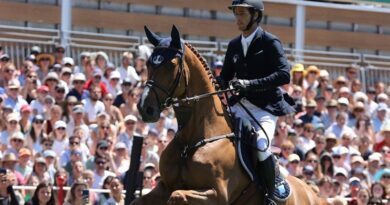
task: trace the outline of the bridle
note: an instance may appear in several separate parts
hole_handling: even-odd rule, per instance
[[[155,51],[161,49],[167,49],[176,52],[175,57],[179,59],[179,69],[175,77],[175,79],[169,88],[170,89],[166,89],[157,82],[154,80],[154,76],[151,76],[151,79],[147,81],[145,86],[147,87],[154,92],[155,95],[161,109],[163,109],[172,105],[174,100],[173,95],[178,87],[179,84],[184,72],[184,64],[183,60],[184,54],[184,46],[182,51],[178,49],[177,49],[166,47],[157,47],[153,50]],[[158,97],[157,93],[154,88],[156,88],[164,93],[167,97],[164,102],[161,102],[160,98]],[[158,58],[162,56],[156,56],[153,58],[149,58],[149,61],[155,64],[160,61]]]
[[[147,81],[145,86],[147,87],[154,92],[160,108],[163,109],[177,103],[184,103],[192,101],[197,101],[200,99],[227,92],[234,91],[234,89],[228,89],[216,91],[214,92],[197,95],[190,97],[180,98],[172,97],[175,92],[177,88],[184,73],[184,63],[183,59],[184,55],[184,45],[183,47],[183,51],[182,51],[178,49],[163,47],[156,47],[155,50],[162,49],[168,49],[173,51],[177,53],[176,54],[175,57],[179,59],[179,69],[175,77],[175,79],[169,88],[170,89],[166,89],[154,80],[153,79],[154,75],[150,78],[152,79]],[[164,102],[161,101],[157,94],[157,93],[154,88],[156,88],[164,93],[167,97]],[[157,55],[156,59],[152,59],[152,57],[148,60],[151,61],[157,61],[158,56]],[[186,82],[185,89],[187,89],[187,84]],[[184,77],[186,77],[185,74]]]

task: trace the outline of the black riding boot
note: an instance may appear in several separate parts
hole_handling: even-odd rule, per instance
[[[280,175],[279,168],[276,161],[275,157],[272,155],[265,160],[261,162],[260,163],[260,170],[263,181],[263,183],[266,188],[266,189],[268,196],[266,196],[266,204],[268,205],[272,205],[276,204],[274,200],[281,202],[286,201],[290,194],[290,189],[288,184],[282,176]]]

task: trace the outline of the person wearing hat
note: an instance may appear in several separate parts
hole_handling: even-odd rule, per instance
[[[17,79],[13,79],[13,80],[8,81],[7,90],[7,96],[4,100],[3,105],[9,106],[12,107],[14,112],[19,112],[21,107],[26,104],[28,104],[26,100],[22,97],[19,91],[20,91],[20,84],[18,80]]]
[[[62,60],[62,61],[61,65],[65,67],[68,67],[72,69],[73,68],[75,63],[74,62],[73,58],[69,57],[64,57]]]
[[[340,168],[344,168],[348,170],[351,170],[350,164],[348,160],[349,154],[349,149],[343,146],[337,146],[332,149],[332,157],[334,161],[334,166]]]
[[[276,165],[274,157],[270,151],[270,145],[273,138],[276,126],[276,121],[278,117],[295,112],[294,105],[294,100],[287,94],[281,94],[279,86],[290,83],[290,66],[284,54],[282,43],[277,37],[263,30],[259,25],[262,19],[264,12],[264,5],[262,0],[233,0],[231,4],[228,8],[232,10],[240,35],[230,41],[226,52],[224,64],[218,80],[223,88],[230,82],[233,88],[240,94],[229,100],[232,107],[232,111],[237,118],[251,119],[249,115],[242,109],[241,105],[254,107],[252,111],[258,122],[253,122],[253,126],[257,128],[258,134],[256,145],[259,149],[264,151],[256,153],[258,159],[257,168],[263,172],[259,175],[264,178],[264,185],[269,190],[267,200],[272,201],[277,198],[284,201],[286,192],[281,192],[277,191],[283,189],[288,190],[290,187],[275,187],[276,182],[285,181],[279,172],[275,172]],[[262,124],[263,129],[260,129],[258,123]],[[261,99],[257,96],[263,96]],[[232,80],[235,75],[236,79]]]
[[[109,62],[109,60],[108,56],[105,52],[101,51],[100,51],[96,53],[95,58],[94,60],[96,65],[98,69],[103,70],[105,70],[108,62]]]
[[[317,66],[313,65],[311,65],[306,68],[302,87],[306,90],[311,88],[314,89],[318,87],[319,83],[317,79],[319,77],[319,73],[320,71]]]
[[[5,154],[4,155],[1,162],[1,167],[8,170],[14,174],[16,178],[17,184],[24,184],[25,182],[25,180],[21,173],[20,173],[15,169],[18,162],[18,160],[15,154],[11,152]]]
[[[80,64],[75,66],[74,68],[74,72],[75,74],[80,73],[91,73],[91,53],[86,51],[82,51],[79,56],[79,60]]]
[[[61,82],[57,73],[55,72],[49,72],[45,78],[43,82],[43,84],[47,86],[49,89],[50,94],[53,95],[55,92],[55,87],[56,85],[61,83]]]
[[[19,132],[19,125],[18,127],[19,119],[19,114],[14,112],[9,114],[6,117],[6,129],[3,130],[0,134],[0,142],[1,150],[6,150],[9,144],[9,141],[13,134]]]
[[[291,80],[293,85],[297,85],[301,87],[303,86],[304,72],[304,65],[299,63],[297,63],[293,65],[291,71],[292,80]]]
[[[336,91],[339,91],[340,88],[346,86],[347,86],[347,79],[343,76],[341,75],[337,77],[334,84],[334,87]]]
[[[340,88],[338,94],[339,98],[344,98],[349,99],[351,94],[351,92],[350,88],[349,88],[345,86],[344,86]]]
[[[59,121],[56,121],[53,127],[54,128],[50,137],[54,140],[52,148],[56,153],[57,156],[60,156],[63,151],[68,147],[68,137],[66,131],[67,124],[63,121],[61,120],[57,120]]]
[[[15,170],[19,172],[24,178],[30,175],[32,171],[32,167],[30,163],[31,156],[32,154],[29,148],[21,148],[18,153],[18,163],[15,168]]]
[[[131,91],[132,86],[133,84],[130,78],[124,78],[123,80],[122,78],[121,88],[121,92],[113,96],[116,96],[114,101],[113,104],[115,106],[119,108],[120,108],[121,105],[126,103],[126,100],[124,99],[127,99],[129,91]]]
[[[317,116],[315,114],[316,109],[317,105],[316,101],[312,100],[308,100],[306,103],[305,108],[305,114],[304,114],[298,119],[301,119],[302,120],[304,124],[310,123],[314,125],[320,123],[321,123],[321,119]]]
[[[124,174],[129,168],[130,163],[130,159],[127,147],[125,143],[121,142],[117,142],[115,145],[114,150],[114,160],[115,170],[114,172],[120,175]]]
[[[82,97],[87,95],[87,94],[85,90],[84,91],[84,86],[86,82],[86,78],[84,74],[82,73],[76,73],[73,77],[72,82],[73,88],[67,93],[66,98],[66,99],[70,96],[74,96],[78,99],[77,100],[81,102],[81,100],[84,98]]]
[[[33,100],[32,100],[30,104],[33,111],[33,114],[36,115],[40,114],[41,116],[44,112],[44,100],[49,94],[49,87],[45,85],[42,85],[38,87],[37,92],[37,98]]]
[[[334,178],[340,186],[341,189],[340,194],[340,195],[344,196],[348,194],[348,189],[349,187],[347,183],[348,183],[348,176],[349,178],[348,172],[345,168],[341,167],[335,167],[334,174]]]
[[[68,136],[72,136],[74,133],[75,128],[80,127],[84,134],[86,138],[89,138],[90,136],[90,131],[88,125],[84,122],[85,116],[85,110],[83,105],[81,104],[76,104],[71,107],[73,108],[69,108],[71,113],[70,113],[72,117],[73,120],[69,121],[67,124],[66,131]]]
[[[38,78],[42,81],[48,74],[50,70],[51,64],[52,66],[55,62],[55,60],[54,56],[48,53],[40,53],[37,57],[37,64],[39,68],[36,72],[37,72],[38,76]]]
[[[387,118],[386,117],[388,114],[389,113],[387,104],[385,103],[378,103],[377,105],[375,115],[374,113],[372,121],[374,132],[376,133],[380,132],[382,127],[384,124],[389,122],[390,120]]]
[[[290,175],[295,176],[300,176],[302,173],[302,168],[300,164],[301,159],[300,158],[297,154],[293,153],[294,154],[290,154],[287,159],[288,160],[287,167],[286,167]]]
[[[15,154],[16,155],[18,155],[20,149],[21,149],[25,146],[26,142],[26,140],[24,136],[24,134],[19,131],[15,132],[10,135],[9,143],[9,147],[5,152],[5,153],[9,153],[11,152]]]
[[[133,145],[133,139],[134,135],[137,135],[136,130],[136,125],[138,120],[136,116],[131,114],[128,114],[124,119],[124,124],[125,128],[123,132],[121,132],[118,136],[118,141],[121,142],[125,143],[129,150],[129,154],[131,154],[131,150]]]
[[[382,136],[383,140],[379,142],[374,145],[373,150],[376,152],[380,152],[385,147],[390,147],[390,120],[389,120],[385,123],[384,123],[380,132],[380,136]]]
[[[118,69],[119,72],[121,77],[121,80],[123,83],[124,79],[128,78],[131,84],[136,84],[139,80],[140,82],[140,77],[137,73],[134,67],[134,55],[132,52],[128,51],[127,51],[122,54],[121,65]]]
[[[23,133],[27,133],[30,129],[31,127],[32,109],[30,105],[26,104],[21,107],[20,114],[20,118],[19,122],[20,126],[20,131]]]
[[[326,128],[327,128],[331,125],[336,121],[336,119],[338,104],[336,100],[334,99],[332,99],[326,103],[326,113],[324,113],[321,117],[321,119],[325,127]]]
[[[370,181],[374,182],[375,180],[375,176],[380,169],[380,165],[382,161],[382,154],[377,152],[375,152],[370,155],[369,154],[368,161],[367,169],[368,171],[368,175],[370,179]]]
[[[111,72],[109,76],[107,90],[108,88],[108,93],[110,93],[113,95],[111,96],[116,96],[120,91],[120,81],[121,77],[119,72],[115,70]]]
[[[349,194],[345,196],[349,198],[356,198],[358,193],[361,188],[362,184],[361,186],[361,180],[359,178],[355,177],[352,177],[348,180],[349,184]]]

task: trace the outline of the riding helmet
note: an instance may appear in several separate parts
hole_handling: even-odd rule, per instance
[[[263,0],[233,0],[231,5],[227,8],[232,9],[235,7],[243,7],[254,8],[256,10],[260,11],[264,11],[264,5],[262,1]]]

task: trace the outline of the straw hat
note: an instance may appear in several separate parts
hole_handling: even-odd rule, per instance
[[[18,160],[15,154],[11,152],[6,154],[3,156],[2,162],[18,162]]]
[[[50,65],[53,65],[55,61],[55,59],[53,55],[48,53],[42,53],[38,55],[37,58],[37,62],[38,62],[43,59],[48,58],[50,62]]]

